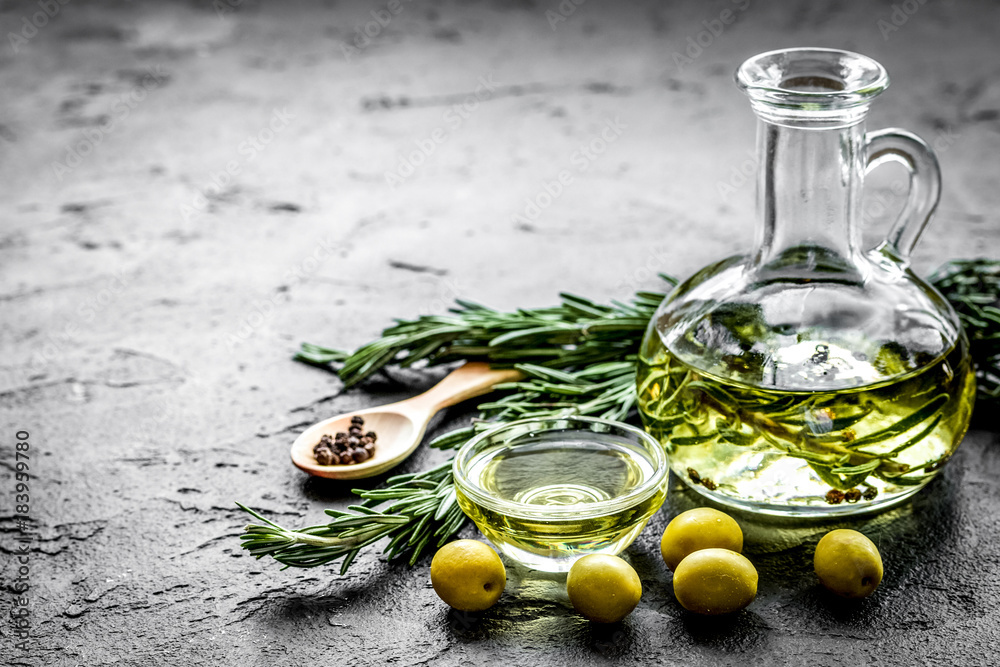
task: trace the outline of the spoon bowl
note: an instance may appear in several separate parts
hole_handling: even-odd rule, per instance
[[[363,409],[335,416],[313,424],[298,436],[291,447],[292,462],[300,469],[312,475],[335,479],[358,479],[378,475],[401,463],[418,447],[431,419],[441,409],[489,392],[498,384],[515,381],[524,377],[518,370],[492,370],[487,363],[470,362],[456,369],[428,391],[409,399],[388,405]],[[320,465],[315,458],[312,450],[324,434],[334,437],[337,432],[348,431],[353,416],[361,416],[364,420],[364,431],[375,431],[377,437],[373,456],[361,463],[334,465]]]
[[[422,438],[426,425],[417,423],[412,414],[396,410],[390,405],[360,410],[336,416],[314,424],[296,438],[292,446],[291,455],[293,463],[302,470],[316,476],[338,479],[356,479],[377,475],[394,466],[413,452]],[[375,431],[378,435],[373,456],[363,462],[349,465],[319,465],[313,454],[313,448],[323,435],[334,437],[337,432],[347,431],[354,416],[364,417],[364,431]]]

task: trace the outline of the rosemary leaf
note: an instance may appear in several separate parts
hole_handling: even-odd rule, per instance
[[[832,473],[844,475],[855,475],[864,473],[866,475],[880,466],[882,462],[876,459],[860,465],[852,466],[844,466],[831,469]]]
[[[949,398],[947,394],[939,394],[908,416],[879,431],[857,439],[846,445],[849,449],[853,449],[879,442],[883,442],[888,439],[904,433],[914,427],[937,414],[947,402]]]

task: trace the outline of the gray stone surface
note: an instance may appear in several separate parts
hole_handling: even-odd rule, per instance
[[[757,52],[795,44],[846,47],[870,54],[888,66],[894,85],[877,103],[870,127],[898,125],[922,134],[937,145],[946,177],[943,204],[919,248],[916,265],[924,271],[949,258],[998,254],[1000,119],[1000,5],[994,2],[849,2],[583,3],[553,28],[546,16],[559,2],[409,3],[383,27],[371,21],[387,4],[253,2],[141,3],[72,1],[43,16],[43,2],[2,3],[0,56],[0,259],[0,461],[4,478],[0,515],[0,655],[6,665],[190,664],[768,664],[807,665],[996,664],[1000,584],[1000,456],[995,415],[986,413],[943,475],[909,505],[858,525],[876,537],[886,561],[886,579],[873,599],[849,606],[821,593],[810,571],[811,550],[821,531],[749,525],[748,552],[761,572],[760,596],[749,610],[728,621],[693,619],[676,605],[656,541],[667,519],[693,501],[678,491],[627,554],[644,579],[644,601],[621,627],[597,629],[573,614],[558,583],[512,571],[508,592],[495,609],[477,618],[450,614],[429,588],[427,560],[412,569],[368,553],[342,578],[333,567],[298,572],[242,555],[236,537],[246,520],[232,503],[240,499],[288,525],[317,523],[324,508],[349,503],[349,486],[306,478],[288,461],[288,445],[303,425],[336,413],[409,395],[432,381],[412,376],[346,393],[330,374],[289,361],[299,340],[351,347],[372,337],[393,317],[440,311],[456,295],[503,307],[546,304],[562,289],[605,299],[656,286],[655,269],[682,275],[747,245],[753,233],[753,191],[737,176],[753,149],[753,116],[730,78],[739,62]],[[18,572],[13,486],[15,432],[30,432],[30,641],[22,651],[8,621]],[[871,180],[865,214],[871,239],[885,231],[903,172],[887,168]],[[512,219],[564,169],[573,180],[537,217]],[[390,188],[384,175],[421,146],[434,145],[415,171]],[[592,161],[575,153],[612,122],[621,133]],[[443,455],[421,450],[402,469],[420,469]],[[706,30],[727,8],[738,18],[716,36]],[[689,63],[677,64],[690,39],[707,44]],[[350,54],[342,48],[367,28],[375,37]],[[466,114],[454,108],[478,91],[484,100]],[[452,409],[441,425],[468,417]]]

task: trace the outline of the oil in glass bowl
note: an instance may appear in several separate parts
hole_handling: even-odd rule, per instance
[[[486,537],[505,555],[533,569],[552,572],[566,571],[578,557],[591,553],[618,554],[633,542],[666,497],[667,465],[660,445],[639,430],[623,425],[583,418],[513,422],[472,441],[456,456],[456,487],[459,504]]]
[[[886,508],[915,493],[931,479],[959,445],[965,433],[975,397],[975,381],[963,336],[951,350],[922,368],[882,381],[844,388],[809,391],[753,387],[703,372],[677,358],[656,338],[641,354],[637,373],[639,409],[648,431],[666,446],[673,469],[692,488],[718,502],[743,509],[777,515],[834,515]],[[827,345],[813,345],[813,363],[817,355],[851,357]],[[892,349],[883,349],[875,364],[891,365]]]

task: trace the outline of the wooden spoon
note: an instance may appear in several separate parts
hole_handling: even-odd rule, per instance
[[[452,372],[436,385],[424,393],[397,403],[359,410],[330,418],[314,424],[297,437],[291,448],[291,460],[299,468],[315,476],[337,479],[354,479],[375,476],[397,465],[409,456],[420,443],[430,420],[441,409],[457,404],[467,399],[487,393],[497,384],[523,379],[524,375],[515,369],[494,370],[485,362],[469,362]],[[377,435],[374,454],[371,458],[361,463],[346,465],[319,465],[313,454],[313,448],[323,435],[334,437],[337,432],[348,431],[353,416],[364,417],[364,432],[375,431]]]

